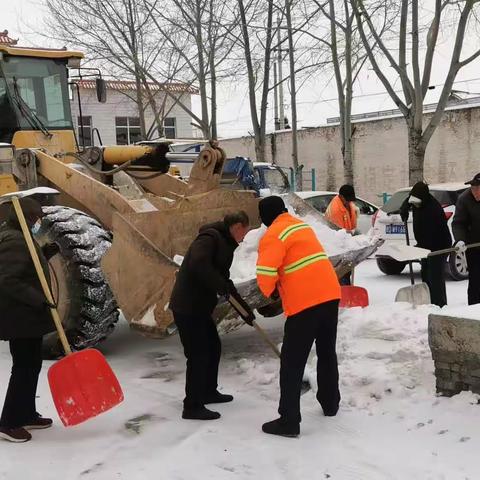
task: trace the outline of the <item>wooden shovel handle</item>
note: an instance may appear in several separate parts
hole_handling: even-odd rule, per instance
[[[45,296],[47,300],[50,304],[54,304],[54,300],[35,247],[18,198],[15,196],[11,199],[24,237],[37,274]],[[70,346],[65,334],[57,309],[50,307],[51,314],[64,350],[67,355],[72,353]]]
[[[265,331],[257,324],[255,320],[253,320],[252,323],[253,326],[262,337],[266,343],[270,346],[274,353],[280,358],[281,354],[279,350],[272,340],[269,337]],[[229,302],[238,313],[246,318],[248,315],[248,313],[238,301],[231,295],[229,295]]]
[[[281,357],[281,353],[279,349],[278,348],[269,337],[265,331],[258,325],[256,321],[253,321],[252,323],[254,327],[257,331],[263,338],[266,343],[270,346],[272,350],[276,355],[279,359]]]

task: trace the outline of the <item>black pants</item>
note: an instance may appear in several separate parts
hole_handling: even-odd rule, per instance
[[[301,385],[305,367],[313,342],[316,341],[317,363],[317,378],[318,388],[317,399],[325,412],[336,412],[340,401],[340,394],[338,386],[338,369],[336,351],[336,342],[339,300],[335,300],[318,305],[287,318],[281,355],[280,382],[281,395],[278,413],[288,422],[301,422],[300,405]]]
[[[468,270],[469,270],[468,300],[469,305],[478,304],[480,303],[480,252],[478,248],[476,249],[467,250],[466,254]]]
[[[35,400],[39,374],[40,374],[42,363],[42,337],[38,338],[18,339],[9,341],[13,364],[10,379],[2,413],[0,421],[0,426],[7,428],[17,428],[26,425],[30,422],[37,416]]]
[[[175,312],[174,315],[175,322],[178,328],[185,355],[187,359],[186,366],[186,396],[184,400],[184,407],[188,409],[200,407],[204,405],[206,398],[217,390],[218,372],[219,364],[221,353],[221,345],[216,326],[210,315],[185,315]]]
[[[445,271],[446,255],[440,255],[421,260],[421,271],[422,281],[428,285],[431,297],[431,303],[440,307],[447,305],[447,298],[445,280]]]

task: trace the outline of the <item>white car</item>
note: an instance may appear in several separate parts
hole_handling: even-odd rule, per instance
[[[330,202],[339,193],[328,191],[303,191],[295,193],[318,211],[324,214]],[[355,203],[359,211],[357,226],[358,231],[363,234],[367,234],[371,228],[373,215],[377,212],[379,207],[376,206],[367,201],[357,197],[356,202]]]
[[[372,223],[374,234],[379,236],[387,242],[399,242],[406,243],[405,227],[399,213],[391,213],[399,211],[400,207],[409,194],[411,187],[407,187],[399,190],[384,204],[372,218]],[[450,231],[451,232],[452,219],[455,212],[455,205],[460,194],[465,191],[468,187],[461,183],[446,183],[440,184],[429,185],[430,193],[437,199],[444,209]],[[468,276],[465,254],[453,254],[448,257],[447,266],[447,273],[455,280],[465,280]],[[377,265],[382,272],[388,275],[400,274],[407,264],[403,262],[398,262],[392,259],[378,258]],[[410,241],[412,245],[416,244],[413,232],[412,215],[409,215],[408,226]]]

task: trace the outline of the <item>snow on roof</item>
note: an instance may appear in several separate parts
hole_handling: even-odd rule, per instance
[[[161,83],[147,82],[149,88],[153,91],[168,91],[176,93],[181,93],[198,94],[199,92],[197,88],[188,85],[184,83],[176,83],[172,82],[168,83]],[[136,91],[136,82],[132,81],[108,80],[106,82],[107,89],[121,91]],[[92,90],[96,90],[96,84],[95,80],[78,80],[76,82],[80,88]]]

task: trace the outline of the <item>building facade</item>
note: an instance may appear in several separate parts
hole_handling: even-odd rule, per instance
[[[97,98],[95,80],[82,80],[76,82],[78,87],[72,86],[71,102],[72,116],[79,144],[87,146],[100,145],[125,145],[141,141],[139,108],[136,99],[136,90],[134,82],[126,81],[107,81],[107,98],[105,103],[100,103]],[[153,93],[157,107],[161,112],[159,116],[163,124],[163,136],[170,139],[183,138],[192,138],[194,134],[190,116],[178,104],[174,104],[170,97],[166,96],[165,89],[169,89],[181,98],[181,103],[191,110],[191,96],[198,93],[196,89],[182,84],[167,84],[161,85],[151,84],[150,88]],[[162,132],[158,132],[158,122],[152,109],[148,106],[144,109],[147,136],[149,140],[159,138]],[[80,117],[79,97],[80,97],[83,126]]]
[[[404,118],[395,116],[388,118],[379,118],[354,122],[353,149],[353,158],[355,187],[358,195],[374,203],[381,204],[383,193],[393,193],[399,188],[408,186],[408,151],[407,130]],[[476,104],[457,106],[447,110],[428,145],[425,160],[425,180],[430,183],[463,182],[480,171],[480,103]],[[341,143],[340,128],[337,124],[302,130],[298,132],[299,162],[305,166],[304,171],[315,169],[317,190],[337,190],[343,183],[343,161],[341,153]],[[267,135],[267,161],[273,161],[279,165],[288,168],[292,166],[291,155],[291,133],[285,131]],[[221,145],[226,151],[228,156],[243,155],[255,159],[254,138],[248,137],[221,140]],[[431,114],[425,113],[425,123],[430,119]]]

